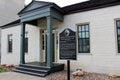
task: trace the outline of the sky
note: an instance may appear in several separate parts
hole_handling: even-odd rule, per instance
[[[60,6],[61,7],[62,7],[73,4],[85,1],[89,1],[87,0],[39,0],[40,1],[44,1],[53,2]],[[29,4],[32,0],[25,0],[25,4]],[[38,1],[38,0],[37,0],[37,1]]]

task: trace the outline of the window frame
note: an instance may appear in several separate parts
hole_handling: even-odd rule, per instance
[[[23,48],[25,48],[25,54],[28,54],[28,42],[29,42],[28,39],[29,41],[28,36],[28,31],[26,31],[25,34],[25,42],[26,42],[26,39],[27,37],[27,48],[26,47]],[[24,42],[24,46],[26,45],[26,43],[25,43]],[[26,50],[27,49],[27,51]]]
[[[116,19],[115,22],[116,31],[117,41],[116,39],[117,43],[117,53],[120,54],[120,49],[119,51],[120,46],[119,42],[120,40],[118,39],[119,37],[118,33],[118,29],[117,22],[119,21],[120,23],[120,19]],[[120,31],[120,28],[119,29]]]
[[[12,53],[13,51],[13,34],[8,34],[7,37],[7,51],[8,53]],[[11,41],[12,40],[11,46],[11,50],[9,50],[10,48],[9,41],[10,37],[9,39],[10,35],[12,37]]]
[[[77,36],[76,34],[77,38],[76,36],[77,40],[76,38],[77,42],[77,46],[76,44],[77,47],[77,50],[78,54],[90,54],[91,53],[91,49],[90,38],[90,23],[88,22],[84,23],[82,23],[76,24]],[[79,52],[79,37],[78,36],[79,32],[78,27],[83,25],[88,25],[88,32],[89,38],[88,36],[89,44],[89,51],[87,52]],[[85,32],[87,31],[82,31]],[[88,38],[83,38],[86,39]]]

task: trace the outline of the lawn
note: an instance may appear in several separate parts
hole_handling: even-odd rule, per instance
[[[0,68],[0,73],[5,72],[6,72],[6,69]]]

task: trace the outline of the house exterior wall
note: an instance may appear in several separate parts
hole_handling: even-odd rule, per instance
[[[71,70],[76,70],[74,69],[80,68],[86,71],[91,72],[103,73],[116,72],[120,72],[120,67],[119,69],[120,61],[120,54],[118,53],[117,52],[117,37],[116,32],[115,19],[120,18],[120,10],[118,10],[120,7],[120,5],[116,6],[115,6],[99,9],[83,12],[66,15],[64,16],[64,20],[61,24],[60,22],[57,27],[58,27],[57,32],[58,30],[58,34],[62,32],[65,28],[70,28],[75,31],[77,32],[77,24],[84,23],[89,23],[90,31],[90,53],[86,54],[87,53],[77,53],[77,60],[75,61],[71,61]],[[3,29],[2,30],[2,53],[2,63],[13,64],[19,64],[20,56],[20,26],[17,26],[9,28]],[[40,51],[40,31],[39,33],[40,28],[31,25],[27,25],[27,29],[29,36],[28,34],[29,40],[29,47],[28,54],[26,54],[26,62],[35,61],[39,61]],[[13,53],[11,53],[11,54],[7,52],[7,35],[9,34],[13,34]],[[65,63],[66,65],[66,60],[60,60],[58,55],[58,63]],[[59,47],[58,48],[58,52],[59,54]],[[59,34],[58,37],[59,39]],[[59,41],[57,42],[59,43]],[[59,46],[59,44],[57,45]],[[43,25],[44,27],[44,24]]]
[[[18,65],[20,62],[20,25],[16,26],[10,28],[2,29],[2,33],[1,40],[2,44],[1,45],[1,54],[2,52],[1,59],[1,63],[4,64],[13,64]],[[28,32],[28,53],[25,53],[25,61],[28,62],[35,61],[39,61],[40,53],[38,52],[40,52],[39,48],[40,50],[39,45],[39,28],[35,26],[29,25],[27,23],[26,28],[26,32]],[[9,39],[7,39],[9,34],[12,34],[13,36],[13,50],[10,54],[7,49],[8,47],[7,40]]]
[[[118,10],[120,7],[120,5],[116,6],[114,6],[106,8],[99,9],[83,12],[72,14],[64,16],[64,21],[63,23],[59,25],[58,32],[58,33],[62,32],[65,28],[70,28],[75,31],[77,32],[77,24],[84,23],[89,23],[90,31],[90,53],[86,54],[87,53],[78,53],[77,51],[77,60],[75,61],[71,61],[71,70],[76,70],[74,69],[80,68],[86,71],[95,72],[103,73],[116,72],[120,72],[120,67],[119,69],[120,61],[120,56],[118,52],[117,54],[117,44],[116,31],[115,20],[113,19],[120,18],[120,11]],[[67,62],[63,60],[59,60],[58,62],[62,62],[66,63]]]

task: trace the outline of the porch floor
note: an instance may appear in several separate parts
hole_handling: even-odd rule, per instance
[[[46,67],[47,65],[47,63],[45,62],[27,62],[29,63],[24,63],[28,65],[38,66],[42,66]],[[59,63],[54,63],[52,64],[54,68],[54,66],[56,66],[63,65]]]

